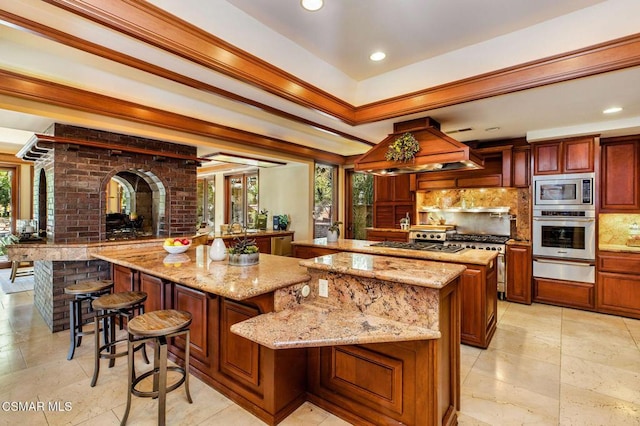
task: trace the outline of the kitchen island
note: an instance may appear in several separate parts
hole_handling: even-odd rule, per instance
[[[258,266],[238,267],[208,260],[207,246],[193,247],[180,256],[169,255],[159,247],[138,250],[96,249],[91,256],[133,270],[132,287],[149,293],[150,306],[187,310],[195,316],[191,328],[191,366],[194,374],[269,424],[277,424],[307,399],[354,423],[455,424],[459,400],[459,321],[458,277],[464,270],[464,266],[351,253],[344,253],[302,262],[298,259],[261,254]],[[184,342],[176,338],[170,350],[175,360],[184,357]],[[320,279],[327,280],[327,297],[321,297]]]
[[[461,320],[461,341],[465,344],[482,348],[487,348],[495,332],[497,324],[497,273],[496,262],[497,252],[467,249],[454,253],[439,252],[375,246],[376,241],[340,239],[336,242],[327,242],[326,238],[318,238],[312,240],[296,241],[292,243],[294,256],[305,259],[342,252],[363,253],[404,258],[429,260],[463,265],[467,268],[460,278]]]

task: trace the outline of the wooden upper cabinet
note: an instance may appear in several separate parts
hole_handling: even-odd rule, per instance
[[[577,173],[585,173],[594,171],[594,137],[584,137],[550,142],[536,143],[533,146],[534,160],[534,175]]]
[[[638,179],[640,142],[640,138],[636,137],[635,139],[622,140],[617,142],[603,143],[601,150],[601,165],[602,171],[600,179],[601,185],[601,211],[614,212],[618,211],[625,212],[640,210],[640,191]]]
[[[513,148],[511,159],[512,173],[512,187],[528,187],[530,184],[530,175],[531,171],[530,164],[530,150],[528,146],[524,148]]]
[[[375,176],[374,181],[374,211],[373,226],[379,228],[398,228],[400,219],[404,218],[408,212],[412,223],[414,223],[415,215],[415,175],[411,174],[402,174],[394,176]]]
[[[384,202],[413,201],[413,197],[411,181],[411,174],[400,174],[402,175],[390,176],[374,176],[374,184],[375,202]]]
[[[561,142],[555,142],[553,143],[543,143],[534,145],[534,175],[549,174],[557,174],[562,173],[561,166]]]

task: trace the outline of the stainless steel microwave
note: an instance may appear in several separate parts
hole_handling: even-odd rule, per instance
[[[565,209],[571,209],[575,207],[582,209],[590,209],[594,208],[594,173],[552,175],[534,176],[533,180],[534,186],[534,202],[536,207],[555,207]]]

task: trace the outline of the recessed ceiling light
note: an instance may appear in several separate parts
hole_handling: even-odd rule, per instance
[[[486,132],[494,132],[500,130],[500,127],[490,127],[485,129]]]
[[[383,60],[386,56],[386,54],[385,53],[381,51],[379,51],[372,53],[370,56],[370,60],[375,61],[379,61]]]
[[[301,0],[301,6],[305,9],[309,11],[316,11],[322,8],[324,3],[323,0]]]
[[[610,107],[612,108],[608,108],[602,111],[605,114],[611,114],[616,113],[622,111],[623,108],[619,107]]]

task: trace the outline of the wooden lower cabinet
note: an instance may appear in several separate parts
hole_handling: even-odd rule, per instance
[[[167,304],[165,295],[166,293],[165,286],[169,287],[171,285],[160,278],[149,275],[145,273],[139,273],[139,290],[143,292],[147,293],[147,299],[145,303],[145,311],[147,312],[164,309]]]
[[[138,271],[133,270],[130,268],[118,265],[112,265],[112,278],[114,282],[114,292],[118,292],[133,291],[138,289]]]
[[[506,284],[506,301],[528,304],[532,304],[532,251],[530,245],[524,245],[508,244],[506,254],[507,275]]]
[[[321,256],[333,254],[340,252],[339,250],[325,248],[306,246],[293,245],[293,257],[304,259],[308,259]]]
[[[184,310],[192,313],[190,352],[191,372],[196,376],[240,405],[268,424],[276,424],[289,415],[306,400],[306,349],[296,349],[276,351],[268,349],[234,334],[230,333],[229,328],[232,324],[266,312],[273,310],[273,294],[256,297],[247,301],[238,302],[197,290],[178,284],[172,283],[170,306],[174,309]],[[184,360],[185,339],[176,336],[173,340],[170,350],[174,359]]]
[[[173,284],[171,308],[192,313],[192,322],[190,328],[190,351],[192,367],[204,373],[211,373],[215,368],[217,352],[216,336],[217,338],[218,297],[210,294],[177,284]],[[172,349],[178,349],[174,352],[184,359],[185,340],[181,337],[176,337],[173,341]]]
[[[440,306],[441,310],[440,321],[441,339],[406,342],[309,348],[308,377],[308,394],[311,402],[343,418],[353,424],[451,425],[457,424],[457,412],[460,408],[459,382],[460,378],[458,367],[460,358],[459,331],[459,291],[454,284],[451,292],[441,297]]]
[[[543,278],[533,278],[533,301],[552,304],[556,305],[590,310],[594,310],[595,306],[595,285],[591,283],[586,283]]]
[[[366,229],[366,239],[370,241],[389,241],[408,242],[409,238],[409,234],[408,231],[394,231],[388,230],[370,229]]]
[[[596,307],[599,312],[614,314],[635,318],[640,318],[640,254],[608,252],[601,252],[598,256],[598,270],[596,284]]]
[[[462,275],[460,279],[461,314],[461,343],[482,348],[487,348],[496,329],[497,321],[497,274],[495,261],[489,266],[485,266],[466,264],[467,269]]]

